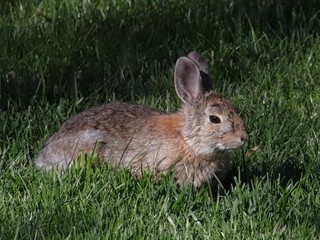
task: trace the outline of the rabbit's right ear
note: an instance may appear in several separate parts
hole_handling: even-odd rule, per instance
[[[180,57],[177,61],[176,63],[174,75],[175,84],[175,88],[178,95],[183,102],[194,103],[201,91],[201,80],[200,71],[198,67],[193,61],[186,57]]]

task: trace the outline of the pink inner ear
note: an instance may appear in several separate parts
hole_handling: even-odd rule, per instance
[[[191,102],[191,103],[195,102],[196,99],[195,96],[193,96],[190,92],[186,92],[184,93],[188,96],[186,97],[190,100],[187,102]]]
[[[182,58],[179,58],[176,64],[175,75],[175,83],[176,91],[179,97],[185,102],[193,103],[197,98],[200,92],[201,82],[200,72],[199,69],[195,63],[191,60],[185,57],[180,57]]]

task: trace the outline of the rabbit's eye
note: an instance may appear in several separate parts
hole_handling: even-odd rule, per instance
[[[210,115],[212,116],[209,116],[209,119],[211,123],[215,123],[216,124],[221,123],[221,122],[220,118],[214,115]]]

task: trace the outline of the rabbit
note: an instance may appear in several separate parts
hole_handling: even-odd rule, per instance
[[[62,124],[61,128],[47,141],[36,160],[36,166],[48,170],[52,168],[65,169],[75,161],[80,154],[93,152],[104,162],[108,162],[114,169],[129,168],[131,173],[139,178],[146,169],[157,176],[173,172],[175,180],[178,185],[192,184],[197,188],[207,182],[217,185],[217,178],[224,179],[229,168],[230,150],[236,149],[244,145],[248,137],[242,121],[230,103],[212,90],[211,81],[206,60],[197,52],[193,51],[177,60],[174,72],[174,80],[176,93],[182,101],[181,108],[175,113],[167,113],[145,106],[119,102],[107,103],[82,112],[72,117]]]

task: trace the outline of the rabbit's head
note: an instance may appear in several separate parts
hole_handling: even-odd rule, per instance
[[[177,61],[174,75],[176,92],[183,102],[181,110],[185,117],[182,128],[182,133],[184,138],[192,150],[199,154],[205,154],[209,155],[216,152],[225,151],[241,147],[247,139],[247,134],[245,130],[243,122],[230,103],[224,99],[217,93],[212,90],[210,76],[208,72],[208,65],[205,59],[196,52],[190,52],[187,57],[180,57]]]

